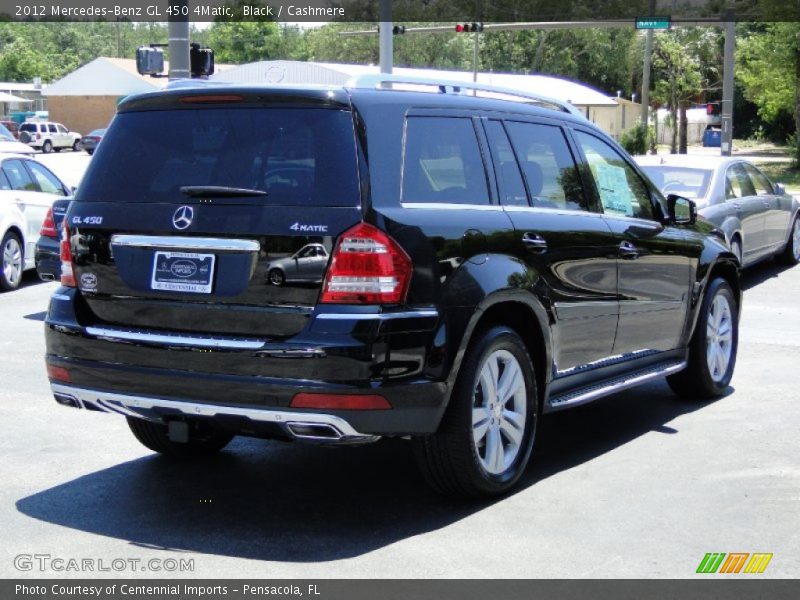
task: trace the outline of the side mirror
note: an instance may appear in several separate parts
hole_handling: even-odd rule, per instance
[[[668,211],[668,216],[671,223],[678,224],[695,224],[697,217],[697,210],[696,203],[689,199],[673,194],[667,195]]]
[[[778,183],[774,184],[774,194],[777,195],[785,195],[786,193],[785,185],[781,183]]]

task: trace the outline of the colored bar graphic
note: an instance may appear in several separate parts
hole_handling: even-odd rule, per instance
[[[754,553],[751,558],[745,569],[744,573],[763,573],[774,555],[771,553]]]
[[[750,556],[749,553],[730,553],[720,569],[720,573],[739,573],[744,565],[746,560]]]
[[[707,553],[696,570],[697,573],[716,573],[726,554],[724,553]]]

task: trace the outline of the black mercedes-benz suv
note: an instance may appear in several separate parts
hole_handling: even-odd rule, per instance
[[[697,219],[692,201],[674,196],[665,199],[614,141],[566,104],[508,90],[443,82],[372,76],[339,88],[185,85],[124,100],[68,211],[61,249],[62,287],[53,295],[46,320],[47,369],[55,399],[62,405],[124,415],[137,439],[152,450],[182,458],[218,451],[237,435],[338,444],[369,442],[385,436],[409,438],[426,478],[440,491],[461,496],[489,496],[511,489],[530,461],[541,414],[581,404],[664,375],[681,397],[714,397],[726,390],[734,369],[741,298],[738,262],[719,231]],[[286,277],[287,264],[299,273],[317,268],[301,261],[324,261],[317,277]]]

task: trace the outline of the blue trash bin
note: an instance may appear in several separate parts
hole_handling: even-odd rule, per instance
[[[706,130],[705,131],[703,137],[703,147],[721,147],[721,129],[715,129],[711,128]]]

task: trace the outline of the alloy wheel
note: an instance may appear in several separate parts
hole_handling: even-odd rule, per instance
[[[3,262],[2,266],[4,275],[7,282],[13,286],[16,287],[20,280],[22,273],[22,252],[21,247],[18,241],[15,237],[9,237],[6,242],[3,248]]]
[[[527,404],[527,393],[524,374],[519,363],[512,353],[505,350],[496,350],[487,357],[481,369],[473,394],[472,423],[473,439],[481,466],[490,474],[497,475],[507,470],[513,463],[520,451],[525,431]]]
[[[725,296],[717,294],[713,300],[707,320],[706,358],[710,376],[716,383],[724,379],[731,360],[733,345],[733,319],[730,304]]]

